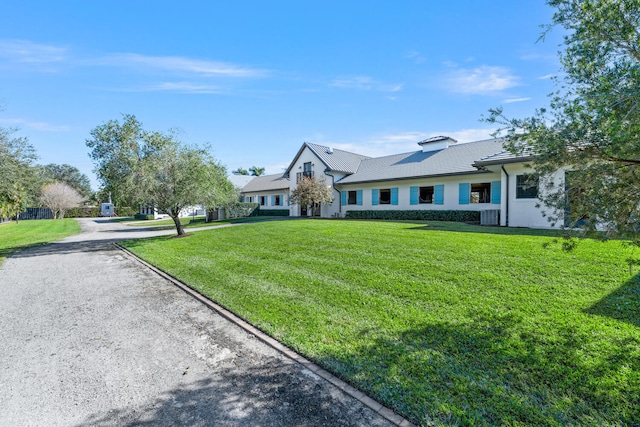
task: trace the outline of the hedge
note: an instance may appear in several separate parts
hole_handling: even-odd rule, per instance
[[[287,209],[267,209],[263,210],[259,209],[258,212],[257,216],[289,216],[291,212]]]
[[[442,221],[465,222],[480,222],[480,211],[454,210],[348,210],[345,217],[349,219],[368,219],[391,220],[419,220]]]
[[[134,219],[139,220],[154,220],[154,215],[152,214],[146,215],[148,214],[135,214],[134,217]]]

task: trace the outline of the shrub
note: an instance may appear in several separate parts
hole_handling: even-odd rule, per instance
[[[138,214],[138,210],[131,208],[133,207],[118,207],[116,210],[118,216],[125,217],[130,217],[135,215]]]
[[[259,216],[259,203],[235,202],[225,206],[226,219],[230,219],[253,216]]]
[[[65,214],[65,217],[72,218],[85,218],[90,217],[92,218],[99,217],[101,213],[100,207],[77,207],[68,210]]]
[[[289,210],[287,209],[268,209],[262,210],[258,209],[257,217],[258,216],[289,216],[290,214]]]
[[[367,219],[390,220],[421,220],[442,221],[465,222],[480,222],[480,211],[452,210],[349,210],[346,214],[346,218],[351,219]]]
[[[152,214],[146,215],[148,214],[138,214],[140,213],[136,214],[135,213],[134,218],[137,220],[154,220],[154,215]]]

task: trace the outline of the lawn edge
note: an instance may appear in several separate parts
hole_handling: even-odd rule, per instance
[[[151,270],[177,287],[221,316],[254,336],[281,354],[317,375],[346,394],[358,401],[393,424],[402,427],[416,427],[416,425],[353,386],[347,383],[313,362],[241,318],[234,313],[224,308],[203,294],[165,272],[142,259],[117,243],[112,243],[129,257]]]

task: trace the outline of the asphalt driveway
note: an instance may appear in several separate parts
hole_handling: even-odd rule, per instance
[[[27,249],[8,258],[0,268],[0,426],[142,426],[146,425],[225,426],[384,426],[392,424],[364,405],[214,312],[147,268],[127,256],[113,245],[113,241],[174,232],[137,230],[112,222],[86,219],[81,221],[83,233],[52,244]]]

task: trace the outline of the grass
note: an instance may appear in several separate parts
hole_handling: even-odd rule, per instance
[[[283,219],[284,217],[265,216],[249,217],[238,218],[206,222],[204,216],[197,216],[195,217],[188,217],[180,218],[180,221],[185,229],[201,227],[214,226],[218,224],[233,223],[242,223],[266,221],[276,219]],[[128,226],[147,226],[162,230],[167,229],[174,229],[175,225],[172,219],[164,219],[162,220],[147,220],[131,222],[127,223]]]
[[[620,242],[583,241],[571,252],[563,251],[548,232],[477,227],[446,223],[412,223],[320,220],[267,222],[200,232],[186,239],[159,238],[124,243],[130,250],[165,270],[420,425],[586,425],[611,426],[640,425],[640,278],[631,276],[626,261],[631,249]]]
[[[0,225],[0,264],[10,255],[19,250],[35,245],[47,243],[55,241],[67,236],[75,234],[80,232],[80,228],[76,220],[72,219],[65,219],[61,220],[36,220],[13,222]]]

